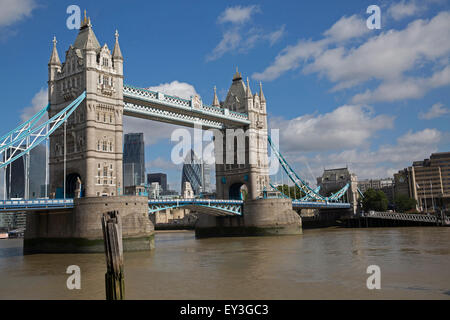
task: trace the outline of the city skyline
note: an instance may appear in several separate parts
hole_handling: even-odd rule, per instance
[[[393,2],[380,4],[383,22],[380,30],[370,30],[365,26],[367,2],[353,1],[344,7],[337,4],[327,4],[330,10],[323,11],[320,4],[289,4],[290,9],[279,13],[269,1],[256,5],[233,2],[228,5],[204,2],[195,12],[205,20],[201,23],[188,17],[190,22],[181,32],[176,26],[187,18],[184,14],[186,3],[171,7],[172,26],[158,30],[159,12],[164,12],[166,3],[151,7],[154,17],[153,23],[146,20],[142,14],[150,9],[145,3],[140,13],[122,6],[118,11],[98,4],[80,1],[79,6],[87,10],[99,39],[105,39],[112,49],[115,29],[119,30],[122,51],[126,62],[126,78],[132,78],[139,85],[183,97],[198,93],[206,104],[212,104],[214,85],[220,100],[224,99],[236,67],[250,80],[250,86],[255,92],[261,79],[268,102],[269,126],[281,129],[281,147],[290,163],[310,181],[314,182],[324,168],[348,167],[360,178],[385,178],[434,152],[444,152],[450,149],[447,125],[449,113],[449,48],[443,39],[449,35],[449,5],[444,2]],[[13,79],[0,78],[5,94],[5,104],[10,106],[1,121],[5,128],[43,107],[47,103],[46,66],[52,45],[51,40],[56,34],[61,56],[74,39],[77,31],[66,28],[68,2],[50,4],[43,1],[25,1],[26,5],[15,17],[12,11],[9,20],[0,21],[1,38],[0,44],[5,55],[1,68]],[[181,167],[170,162],[170,135],[176,126],[125,117],[124,133],[142,131],[145,135],[148,172],[167,172],[169,185],[178,190]],[[155,30],[159,45],[167,50],[147,52],[146,34],[139,39],[134,36],[134,31],[147,29]],[[174,43],[188,45],[190,52],[174,51]],[[426,47],[420,47],[415,37],[408,43],[409,35],[427,40]],[[389,68],[384,67],[387,58],[382,52],[388,52],[398,58],[389,60]],[[14,84],[19,81],[25,94],[18,95]],[[163,64],[154,63],[163,59],[163,52],[171,52]],[[26,49],[28,45],[36,48],[32,54]],[[136,22],[133,26],[123,22],[131,19]],[[202,28],[205,23],[212,28]],[[16,56],[12,52],[24,52]],[[361,68],[348,68],[353,65]]]

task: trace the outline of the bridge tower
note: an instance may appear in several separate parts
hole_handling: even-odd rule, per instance
[[[65,197],[74,198],[77,185],[81,180],[81,194],[88,197],[105,196],[115,196],[123,193],[122,170],[122,142],[123,128],[122,124],[123,106],[123,60],[116,31],[114,48],[112,54],[106,44],[100,45],[93,31],[91,21],[85,16],[75,42],[66,50],[65,62],[61,64],[57,51],[55,38],[49,65],[48,93],[50,106],[49,113],[49,118],[68,105],[84,91],[86,91],[86,98],[68,120],[65,126],[63,125],[50,136],[49,166],[50,178],[50,193],[59,198]]]
[[[231,111],[248,114],[250,123],[247,127],[239,128],[227,128],[222,131],[220,137],[215,137],[216,146],[215,150],[216,166],[216,190],[218,198],[231,199],[241,198],[242,187],[248,194],[247,199],[256,199],[261,196],[264,189],[268,187],[269,183],[267,125],[267,121],[266,100],[263,93],[261,83],[259,93],[252,94],[248,78],[246,86],[240,73],[237,69],[225,101],[221,107],[225,108]],[[215,92],[213,105],[219,103]]]
[[[149,250],[154,247],[154,227],[148,218],[148,198],[140,196],[123,196],[122,170],[123,102],[123,60],[116,31],[114,48],[111,54],[106,44],[101,47],[92,29],[91,21],[85,17],[74,44],[66,51],[65,62],[61,63],[57,51],[55,38],[48,67],[49,72],[48,91],[50,107],[49,118],[69,104],[86,90],[86,97],[69,119],[50,136],[49,168],[50,174],[50,192],[57,198],[74,198],[74,207],[56,211],[44,210],[37,213],[30,212],[27,216],[27,225],[24,238],[24,253],[69,253],[104,252],[101,216],[108,211],[118,211],[121,215],[123,244],[124,251]]]
[[[278,198],[263,198],[264,189],[269,189],[269,179],[266,99],[263,93],[261,83],[259,94],[252,94],[248,79],[245,86],[240,72],[236,71],[225,101],[221,106],[218,101],[216,93],[214,93],[213,106],[226,108],[231,112],[247,113],[250,124],[246,127],[226,128],[220,132],[215,132],[216,184],[217,198],[234,199],[244,198],[243,216],[225,217],[218,217],[206,215],[200,215],[195,227],[196,237],[237,236],[292,235],[302,234],[302,224],[300,216],[292,209],[292,199]],[[243,192],[242,188],[247,189],[247,197]]]

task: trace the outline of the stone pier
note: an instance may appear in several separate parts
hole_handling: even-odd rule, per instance
[[[124,251],[133,251],[150,250],[154,248],[154,227],[148,216],[148,201],[146,197],[136,196],[111,196],[109,197],[91,197],[75,199],[73,209],[31,212],[27,214],[27,224],[24,239],[24,254],[43,253],[97,253],[104,252],[104,248],[101,219],[104,212],[118,210],[122,218]]]
[[[262,236],[285,235],[297,235],[302,234],[302,222],[300,217],[292,208],[292,203],[290,199],[257,199],[255,200],[249,200],[244,203],[243,215],[241,217],[231,216],[220,217],[207,215],[200,215],[195,227],[195,233],[197,238],[212,237],[241,236]]]

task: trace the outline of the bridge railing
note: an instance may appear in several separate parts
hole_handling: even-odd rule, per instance
[[[157,92],[146,89],[140,88],[130,85],[124,85],[123,91],[125,96],[137,98],[144,98],[144,100],[155,100],[153,101],[171,106],[175,106],[187,110],[200,113],[207,114],[214,116],[219,116],[222,118],[232,118],[235,120],[248,122],[248,115],[241,113],[222,108],[206,105],[202,103],[198,109],[194,107],[192,99],[190,100],[185,99],[164,94],[160,92]]]
[[[376,218],[396,220],[409,221],[425,222],[436,223],[437,219],[435,215],[415,214],[400,213],[392,212],[368,212],[361,214],[363,217],[372,218]]]

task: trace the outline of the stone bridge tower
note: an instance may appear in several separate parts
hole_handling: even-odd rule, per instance
[[[90,19],[85,17],[75,41],[66,51],[65,62],[60,63],[55,40],[49,64],[48,96],[50,105],[49,118],[68,105],[84,91],[86,91],[86,98],[68,120],[64,129],[64,124],[50,136],[50,157],[49,161],[50,181],[50,194],[61,199],[65,194],[68,199],[75,196],[81,179],[81,195],[89,197],[104,196],[115,196],[123,194],[122,169],[122,142],[123,128],[122,124],[123,108],[123,60],[116,31],[114,48],[112,54],[106,44],[100,45],[93,31]],[[64,178],[64,158],[66,158],[66,173]]]
[[[261,196],[264,189],[268,189],[269,181],[267,126],[266,100],[263,93],[261,84],[259,94],[252,94],[248,79],[245,86],[241,73],[236,70],[233,80],[225,101],[220,106],[234,112],[247,113],[251,124],[242,128],[228,128],[222,131],[220,135],[215,135],[216,181],[217,198],[230,199],[240,198],[243,187],[248,193],[247,199],[255,199]],[[215,92],[213,106],[219,106],[217,97]]]

